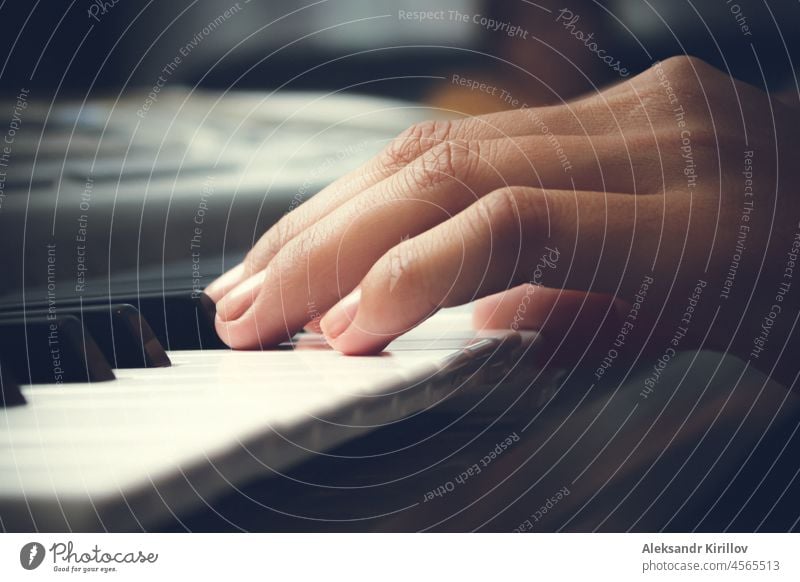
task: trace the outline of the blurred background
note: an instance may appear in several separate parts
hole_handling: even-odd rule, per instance
[[[531,1],[427,0],[321,0],[317,1],[201,0],[79,0],[4,3],[0,9],[0,41],[5,58],[0,73],[6,93],[19,85],[68,93],[102,92],[134,87],[152,87],[163,67],[183,50],[187,55],[168,82],[210,87],[318,89],[350,87],[361,92],[413,99],[442,97],[434,76],[473,68],[514,85],[523,85],[528,102],[553,102],[555,93],[564,99],[615,79],[613,72],[575,36],[576,31],[590,35],[606,53],[615,57],[632,73],[670,55],[687,53],[703,58],[741,78],[762,85],[762,77],[773,86],[786,82],[798,53],[797,27],[800,4],[794,1],[766,2],[762,0],[610,0]],[[517,25],[526,37],[505,35],[504,29],[492,30],[489,21]],[[441,18],[418,19],[400,16],[417,11],[444,11]],[[564,7],[579,18],[570,29],[556,19]],[[499,108],[487,103],[470,108]],[[523,82],[518,67],[528,72]],[[469,18],[455,18],[455,11]]]

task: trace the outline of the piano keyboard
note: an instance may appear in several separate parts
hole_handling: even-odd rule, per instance
[[[3,366],[5,404],[0,419],[0,526],[12,530],[57,530],[140,529],[150,527],[171,513],[188,510],[256,477],[282,472],[300,462],[377,428],[442,403],[482,380],[502,378],[521,350],[530,348],[537,336],[514,333],[478,334],[470,331],[464,310],[440,313],[424,325],[393,342],[382,356],[349,358],[331,350],[320,336],[302,333],[273,351],[237,352],[224,349],[166,350],[169,366],[113,369],[114,380],[90,383],[22,384],[17,393],[6,384],[8,370]]]

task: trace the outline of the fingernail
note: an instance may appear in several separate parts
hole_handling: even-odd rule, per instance
[[[242,263],[229,270],[216,279],[205,288],[204,293],[212,299],[216,303],[236,285],[241,279],[244,274],[244,264]]]
[[[235,287],[222,298],[217,304],[216,311],[221,320],[226,321],[231,321],[236,319],[243,314],[250,305],[254,302],[260,288],[263,283],[265,276],[265,271],[260,271]]]
[[[331,340],[337,338],[350,326],[356,315],[361,297],[361,289],[357,288],[342,299],[333,307],[332,307],[320,321],[320,327],[324,335]]]

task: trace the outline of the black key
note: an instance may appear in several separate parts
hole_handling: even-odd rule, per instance
[[[173,289],[162,291],[150,290],[138,294],[134,291],[127,293],[113,293],[109,296],[97,295],[60,299],[57,304],[58,313],[73,313],[82,305],[84,309],[91,307],[106,307],[118,304],[129,304],[136,308],[147,322],[158,340],[169,350],[186,349],[223,349],[227,347],[220,339],[216,333],[214,324],[215,308],[214,302],[203,293],[187,289]],[[0,319],[6,313],[11,313],[14,318],[21,310],[21,300],[4,301],[0,308]],[[26,312],[46,310],[47,304],[41,301],[27,301]],[[43,295],[43,293],[29,293],[30,296]]]
[[[101,349],[115,368],[137,368],[166,367],[171,365],[168,355],[146,320],[135,307],[129,304],[117,304],[109,306],[91,306],[83,309],[83,321],[98,343]]]
[[[69,315],[55,315],[0,320],[0,351],[4,356],[12,374],[18,382],[31,384],[44,383],[94,382],[111,380],[115,378],[109,363],[89,332],[85,332],[79,319]]]
[[[56,311],[60,315],[69,315],[78,318],[93,337],[106,358],[114,368],[142,368],[171,366],[171,363],[163,347],[146,321],[132,305],[124,304],[98,305],[99,304],[79,305],[72,304],[66,305],[59,304]],[[29,317],[45,317],[47,312],[40,309],[30,309],[24,312],[14,312],[0,313],[0,321],[7,319],[20,319],[25,315]]]
[[[26,401],[20,390],[19,386],[16,381],[12,376],[10,370],[3,360],[0,360],[0,408],[4,408],[26,404]]]
[[[156,336],[169,350],[188,349],[223,349],[228,348],[217,335],[214,324],[216,310],[213,301],[203,293],[188,291],[176,291],[141,297],[131,303],[138,306],[142,314],[150,324]]]

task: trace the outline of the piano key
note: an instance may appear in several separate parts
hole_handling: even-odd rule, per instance
[[[60,296],[58,307],[60,313],[75,313],[81,309],[106,308],[118,304],[129,304],[138,311],[149,326],[158,341],[169,350],[198,349],[220,349],[228,347],[217,336],[214,324],[215,306],[212,300],[200,291],[183,288],[170,288],[160,291],[152,287],[138,294],[134,285],[131,290],[123,293],[117,288],[110,294]],[[0,319],[6,314],[20,312],[22,303],[20,297],[4,298],[0,305]],[[47,310],[46,302],[39,300],[26,302],[26,312]]]
[[[3,360],[0,360],[0,408],[9,408],[13,406],[24,405],[26,401],[20,390],[19,386],[16,381],[12,376],[10,370]]]
[[[220,349],[227,348],[216,333],[214,321],[216,311],[214,302],[203,293],[188,290],[149,294],[136,297],[128,297],[130,303],[136,306],[151,327],[158,340],[169,350],[200,349]]]
[[[116,379],[109,363],[89,333],[85,331],[79,319],[73,316],[55,315],[0,320],[0,353],[4,354],[10,371],[19,382],[30,384],[58,384],[74,382],[96,382]]]
[[[71,315],[79,319],[91,335],[113,368],[144,368],[169,366],[171,363],[163,347],[146,321],[132,305],[123,303],[107,305],[77,305],[65,306],[59,305],[58,310],[59,315]],[[23,312],[0,313],[0,322],[4,319],[18,319],[24,317],[42,317],[47,315],[47,311],[35,310],[27,310]]]
[[[153,332],[146,319],[142,317],[138,310],[130,304],[116,304],[109,307],[90,306],[84,310],[84,320],[114,368],[145,368],[170,366],[171,362],[161,343]]]

